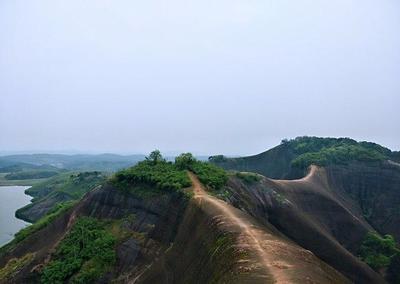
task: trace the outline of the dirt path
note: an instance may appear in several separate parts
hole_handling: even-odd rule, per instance
[[[392,165],[400,167],[400,163],[395,162],[391,160],[388,160],[388,163]]]
[[[258,229],[242,216],[238,216],[235,208],[220,200],[209,195],[205,192],[196,176],[190,173],[190,177],[193,184],[193,189],[195,194],[195,198],[202,200],[199,202],[208,202],[219,208],[224,214],[225,222],[229,222],[240,227],[242,231],[241,241],[248,242],[244,245],[248,246],[260,256],[261,264],[271,272],[276,282],[283,283],[290,283],[280,269],[275,269],[275,267],[270,265],[274,260],[266,254],[265,249],[261,244],[267,245],[266,242],[272,240],[267,240]],[[281,266],[286,264],[280,263]]]
[[[318,169],[318,167],[314,165],[311,165],[309,170],[306,176],[303,177],[303,178],[291,180],[286,180],[274,179],[270,179],[273,181],[277,183],[282,183],[299,182],[308,182],[313,178],[316,173]]]
[[[203,188],[196,176],[190,173],[190,177],[193,184],[193,188],[195,197],[201,206],[206,206],[211,207],[218,212],[223,223],[228,226],[235,227],[237,231],[241,232],[238,239],[239,245],[258,255],[257,265],[261,266],[261,270],[265,271],[265,283],[299,283],[300,278],[297,270],[303,270],[307,268],[302,265],[295,264],[298,258],[302,258],[305,262],[309,262],[309,258],[313,255],[309,252],[289,243],[288,241],[283,241],[277,237],[268,233],[265,229],[260,227],[252,217],[237,209],[221,200],[209,195]],[[308,281],[307,276],[304,283],[313,283]],[[296,275],[295,279],[292,275]]]

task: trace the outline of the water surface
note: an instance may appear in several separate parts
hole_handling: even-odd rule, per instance
[[[30,203],[31,197],[25,194],[24,191],[30,186],[0,186],[0,247],[13,239],[15,233],[30,224],[17,218],[15,216],[15,211],[20,208]]]

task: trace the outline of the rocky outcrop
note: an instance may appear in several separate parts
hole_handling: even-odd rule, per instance
[[[134,192],[125,192],[106,184],[102,187],[96,189],[89,193],[72,209],[52,222],[44,228],[31,235],[11,249],[7,249],[0,258],[0,267],[4,266],[10,259],[22,257],[28,253],[34,253],[35,257],[27,266],[7,282],[16,283],[38,283],[41,268],[50,258],[60,240],[64,237],[77,219],[82,216],[90,216],[118,223],[118,228],[124,228],[121,232],[125,234],[116,248],[117,258],[117,264],[113,273],[107,275],[102,281],[107,281],[114,278],[124,279],[125,277],[139,272],[170,246],[170,244],[174,239],[187,204],[187,199],[183,193],[175,193],[159,194],[144,198]]]
[[[11,278],[6,280],[0,278],[0,283],[39,283],[38,272],[49,259],[49,255],[51,254],[58,243],[64,236],[68,230],[73,212],[73,210],[69,210],[64,214],[54,220],[42,229],[32,234],[22,241],[15,245],[3,247],[0,256],[0,267],[4,267],[10,260],[23,258],[25,256],[31,254],[34,256],[32,260]]]
[[[398,241],[400,238],[400,166],[395,163],[386,162],[378,167],[361,164],[354,164],[346,166],[333,166],[327,167],[327,172],[329,183],[335,191],[342,199],[346,199],[351,203],[353,208],[355,208],[362,214],[372,227],[382,234],[392,234]]]
[[[17,210],[15,214],[17,218],[21,219],[27,222],[33,223],[35,222],[50,212],[54,207],[56,205],[63,202],[69,201],[74,199],[70,195],[62,192],[56,192],[44,197],[33,203],[31,203]]]
[[[248,183],[236,177],[231,177],[226,189],[230,192],[230,197],[226,199],[235,206],[250,214],[266,225],[271,224],[282,234],[288,237],[303,247],[311,251],[320,258],[352,280],[357,283],[380,283],[385,281],[364,263],[359,260],[355,255],[365,234],[372,229],[364,219],[356,210],[350,209],[338,197],[328,183],[324,169],[315,167],[311,174],[305,179],[289,181],[279,180],[273,180],[262,177],[260,182]]]

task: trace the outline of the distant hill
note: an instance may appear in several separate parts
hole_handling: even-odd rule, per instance
[[[259,154],[253,156],[234,158],[230,158],[220,155],[210,157],[208,161],[228,170],[245,171],[256,172],[271,178],[280,179],[289,179],[298,178],[304,175],[308,167],[312,164],[321,166],[334,165],[344,165],[356,161],[366,163],[378,163],[388,159],[398,160],[400,156],[399,152],[393,152],[387,148],[372,142],[361,142],[348,138],[331,138],[309,137],[305,136],[289,140],[282,140],[281,144],[271,149]]]
[[[72,155],[52,154],[25,154],[19,155],[0,156],[0,172],[13,172],[18,169],[25,168],[50,167],[78,171],[114,171],[131,166],[144,159],[144,155],[133,155],[125,156],[113,154],[85,155],[87,154]]]

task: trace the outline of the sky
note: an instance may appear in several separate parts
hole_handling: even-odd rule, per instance
[[[148,0],[144,1],[126,0],[1,0],[0,5],[0,152],[81,152],[92,153],[111,152],[123,154],[146,153],[156,148],[165,153],[192,152],[198,154],[248,155],[258,153],[280,143],[282,139],[306,135],[344,137],[377,142],[394,150],[400,150],[400,2],[396,0],[275,0]]]

